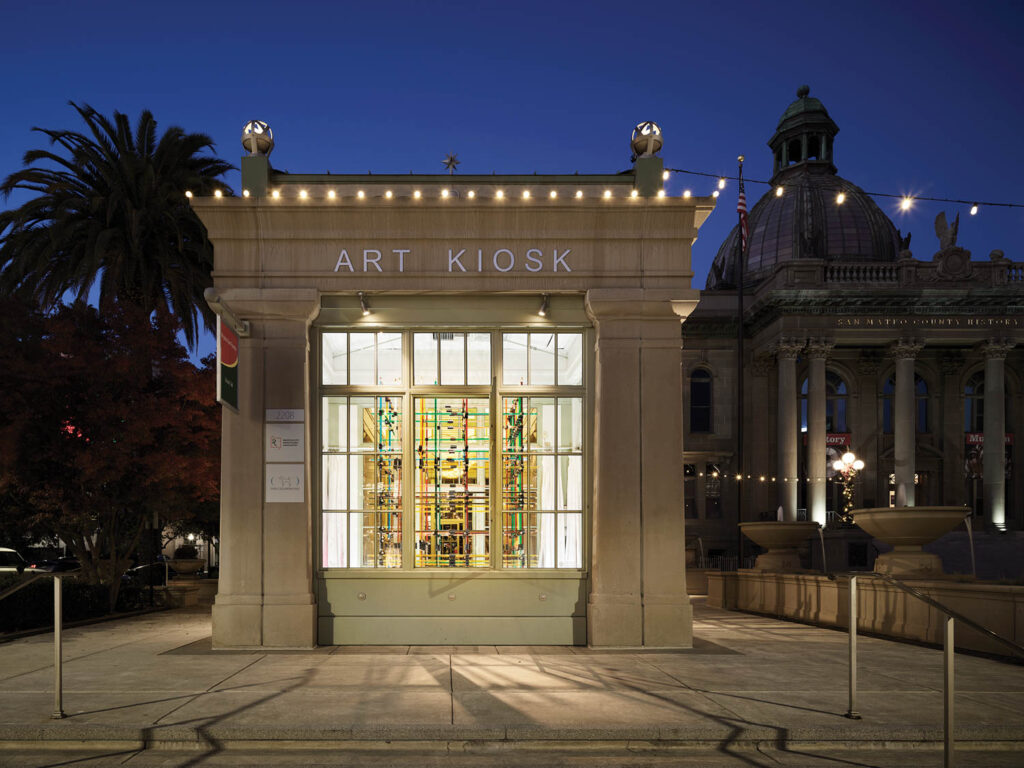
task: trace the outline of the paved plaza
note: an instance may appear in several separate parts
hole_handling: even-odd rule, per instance
[[[836,631],[710,608],[695,600],[695,648],[685,651],[612,652],[563,647],[335,647],[289,651],[212,651],[208,612],[175,610],[66,630],[64,720],[52,720],[52,635],[46,634],[0,643],[0,766],[220,766],[224,765],[477,766],[938,766],[942,764],[942,650],[874,638],[860,638],[860,721],[847,720],[847,636]],[[960,653],[956,658],[958,766],[1024,766],[1024,666]]]

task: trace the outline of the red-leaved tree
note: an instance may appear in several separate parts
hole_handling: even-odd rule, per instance
[[[121,575],[144,530],[180,520],[218,499],[220,412],[214,401],[214,379],[190,362],[175,335],[178,328],[171,315],[157,313],[153,318],[133,307],[109,302],[101,312],[81,301],[46,316],[16,301],[3,301],[0,316],[0,424],[0,497],[16,498],[27,525],[52,531],[67,543],[91,581],[110,585],[110,610],[115,606]]]

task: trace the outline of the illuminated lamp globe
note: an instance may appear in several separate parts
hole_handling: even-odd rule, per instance
[[[865,465],[863,461],[859,459],[853,462],[853,467],[855,471],[862,471]]]
[[[833,469],[837,471],[841,471],[844,469],[844,465],[842,461],[837,460],[832,465]]]
[[[847,464],[851,464],[855,459],[855,455],[851,452],[847,452],[842,455],[842,459],[843,463]]]
[[[244,125],[241,139],[243,148],[253,155],[269,156],[274,147],[273,132],[266,121],[252,120]]]
[[[660,151],[663,145],[662,132],[660,127],[652,121],[646,121],[638,124],[634,129],[632,134],[631,147],[635,157],[651,156]]]

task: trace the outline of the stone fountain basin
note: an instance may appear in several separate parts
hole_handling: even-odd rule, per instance
[[[876,508],[856,509],[849,512],[856,524],[871,536],[895,547],[918,547],[931,542],[952,530],[963,521],[970,510],[962,506],[916,506],[910,507]]]
[[[788,549],[795,549],[804,541],[815,534],[819,527],[817,523],[810,521],[757,521],[739,523],[742,533],[760,546],[769,550]]]

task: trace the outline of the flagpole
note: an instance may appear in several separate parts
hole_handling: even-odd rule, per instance
[[[738,304],[737,319],[737,384],[736,403],[737,425],[736,429],[737,443],[736,451],[737,461],[737,473],[740,477],[737,487],[737,523],[743,522],[744,468],[744,331],[743,326],[744,304],[744,265],[746,253],[746,211],[745,192],[743,182],[743,166],[744,156],[740,155],[738,159],[738,174],[739,184],[737,212],[739,218],[737,237],[739,252],[737,263],[737,300]],[[737,525],[737,569],[743,566],[743,536],[741,530]]]

